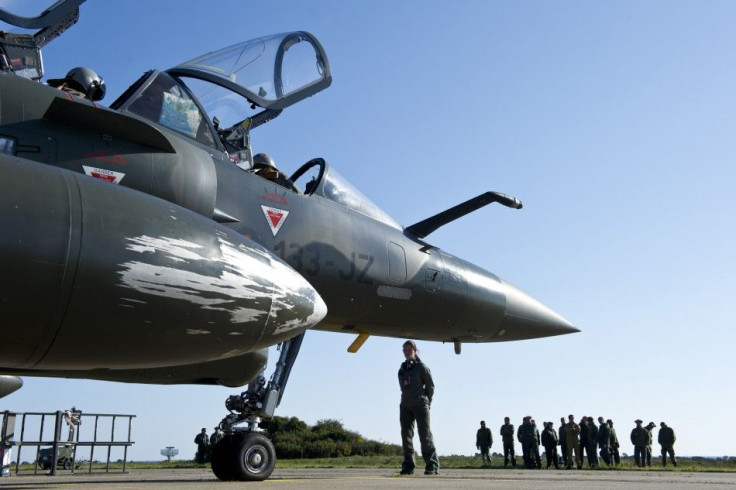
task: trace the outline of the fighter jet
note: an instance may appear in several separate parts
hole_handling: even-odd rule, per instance
[[[401,226],[348,182],[323,158],[310,159],[289,176],[282,174],[267,154],[253,152],[252,131],[281,115],[285,109],[330,87],[332,77],[326,52],[313,34],[298,31],[257,38],[201,56],[168,69],[147,71],[107,108],[97,103],[105,93],[104,81],[88,68],[76,67],[64,78],[43,82],[41,47],[77,21],[82,0],[61,0],[35,18],[18,17],[0,8],[0,21],[39,31],[31,34],[0,33],[0,262],[4,280],[0,284],[0,364],[4,394],[21,387],[18,376],[44,376],[160,384],[215,384],[248,389],[226,400],[227,414],[219,424],[227,436],[212,451],[212,470],[222,480],[265,480],[277,461],[272,443],[258,431],[259,423],[274,416],[306,330],[319,329],[356,336],[348,350],[355,353],[370,335],[452,343],[459,354],[462,344],[529,339],[577,332],[570,322],[508,282],[427,242],[426,238],[438,228],[492,202],[520,210],[519,199],[491,191],[408,226]],[[264,376],[269,346],[279,345],[281,354],[268,382]]]

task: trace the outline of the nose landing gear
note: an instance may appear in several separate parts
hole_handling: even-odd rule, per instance
[[[280,345],[281,353],[274,372],[267,385],[264,377],[260,376],[248,385],[248,389],[239,395],[230,396],[226,401],[226,406],[230,413],[219,423],[225,435],[212,449],[211,458],[212,471],[218,479],[228,481],[232,480],[245,481],[262,481],[268,478],[274,470],[276,459],[275,449],[271,441],[259,431],[258,425],[261,420],[270,420],[280,401],[290,373],[304,337],[303,333],[298,336],[285,342]]]

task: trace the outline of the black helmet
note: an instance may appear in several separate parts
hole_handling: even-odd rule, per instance
[[[270,168],[277,169],[273,160],[268,154],[264,153],[259,153],[253,156],[253,167],[256,169],[267,167],[272,167]]]
[[[104,80],[92,69],[84,67],[76,67],[69,71],[64,79],[51,79],[47,81],[51,85],[58,86],[66,83],[72,89],[77,90],[85,94],[91,101],[97,101],[104,98],[106,91]]]

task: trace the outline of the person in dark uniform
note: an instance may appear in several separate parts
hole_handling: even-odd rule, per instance
[[[658,442],[661,446],[662,463],[663,467],[666,467],[666,457],[669,452],[671,462],[675,466],[677,466],[677,462],[675,458],[674,445],[676,438],[674,430],[664,422],[660,422],[660,428],[658,435]]]
[[[579,440],[580,456],[582,462],[586,461],[585,460],[585,454],[589,455],[588,456],[588,461],[590,465],[590,457],[588,449],[588,425],[587,416],[581,417],[580,428]]]
[[[560,420],[561,424],[558,431],[558,436],[560,448],[560,452],[562,453],[562,457],[563,463],[566,467],[568,466],[567,453],[567,439],[565,431],[565,420],[562,416]]]
[[[558,441],[558,436],[553,426],[553,422],[544,422],[545,427],[541,435],[541,440],[542,444],[545,448],[546,456],[546,469],[549,469],[551,464],[553,463],[555,468],[559,469],[557,449]]]
[[[598,433],[599,431],[598,426],[596,426],[594,418],[592,416],[588,418],[588,460],[590,468],[594,468],[598,467],[597,445]]]
[[[215,445],[221,440],[224,438],[224,434],[220,429],[219,427],[215,427],[213,433],[210,437],[210,446],[214,446]]]
[[[635,462],[638,467],[643,467],[646,463],[646,449],[649,437],[646,429],[642,425],[643,421],[640,419],[635,420],[636,426],[632,431],[630,436],[631,442],[634,446],[634,454]]]
[[[194,438],[194,443],[197,444],[196,462],[200,464],[204,464],[207,459],[207,453],[209,441],[209,438],[206,431],[206,428],[202,428],[200,433]]]
[[[413,442],[415,421],[418,430],[421,446],[422,456],[425,462],[425,475],[438,475],[439,464],[430,427],[430,408],[435,388],[429,368],[418,358],[416,343],[407,340],[403,345],[403,351],[405,358],[398,372],[398,379],[401,390],[400,419],[403,453],[404,457],[400,474],[409,475],[413,473],[415,467]]]
[[[529,469],[538,468],[536,469],[541,469],[541,460],[539,454],[539,446],[540,440],[538,431],[530,416],[523,417],[523,422],[517,432],[517,437],[522,445],[522,451],[525,467]]]
[[[610,432],[611,430],[607,423],[604,421],[603,417],[598,417],[599,427],[598,435],[597,440],[600,451],[600,455],[604,462],[609,466],[611,465],[610,436]]]
[[[504,421],[505,422],[500,429],[500,434],[502,437],[504,453],[504,467],[508,467],[509,461],[515,469],[516,463],[514,448],[514,425],[510,423],[510,418],[505,416]]]
[[[486,427],[485,421],[481,421],[480,424],[481,426],[478,430],[476,436],[476,446],[481,452],[481,456],[484,463],[491,465],[492,463],[489,452],[491,446],[493,442],[492,434],[490,429]]]
[[[608,419],[606,422],[610,429],[610,446],[612,463],[615,465],[620,465],[620,458],[619,449],[620,445],[617,436],[612,419]]]

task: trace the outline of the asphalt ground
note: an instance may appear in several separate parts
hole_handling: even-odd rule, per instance
[[[506,489],[627,489],[663,490],[668,489],[723,489],[736,490],[736,473],[722,473],[650,471],[607,471],[521,470],[441,470],[441,474],[436,476],[415,475],[399,476],[397,471],[384,469],[277,469],[267,481],[258,483],[234,482],[221,482],[207,469],[132,470],[128,472],[93,473],[60,471],[56,476],[22,474],[0,478],[0,489],[65,489],[83,487],[110,490],[159,489],[244,488],[248,486],[267,489],[313,489],[317,490],[353,488],[360,489],[444,489],[448,488],[481,489],[493,488]]]

